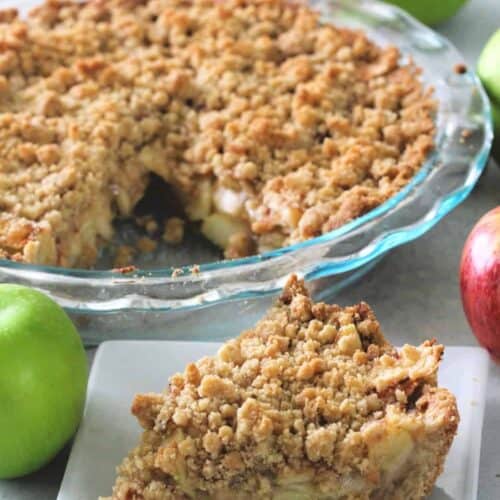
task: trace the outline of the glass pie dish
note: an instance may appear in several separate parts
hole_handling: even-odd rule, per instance
[[[436,118],[436,148],[410,183],[388,201],[362,216],[329,233],[304,242],[254,256],[236,260],[219,260],[214,248],[190,238],[177,250],[165,248],[151,257],[136,262],[140,270],[125,274],[102,270],[80,270],[36,266],[0,260],[0,281],[19,283],[35,287],[49,294],[71,313],[87,345],[118,338],[152,338],[221,340],[233,330],[237,320],[240,328],[253,323],[267,306],[271,296],[279,291],[290,274],[295,273],[313,283],[314,294],[331,296],[339,289],[358,277],[391,249],[419,237],[467,197],[486,165],[492,141],[492,130],[489,102],[475,74],[470,71],[456,71],[462,58],[456,49],[446,40],[393,6],[369,0],[313,0],[309,3],[321,13],[322,19],[338,25],[361,30],[381,45],[395,45],[400,49],[404,60],[411,57],[422,70],[422,78],[426,85],[433,86],[438,103]],[[126,240],[130,231],[126,224],[119,224],[117,240]],[[21,2],[21,7],[33,6],[37,1]],[[105,254],[99,267],[108,267]],[[193,315],[193,309],[204,309]]]

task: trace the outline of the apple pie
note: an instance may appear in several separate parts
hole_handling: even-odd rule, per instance
[[[420,80],[419,69],[411,62],[403,62],[396,47],[380,48],[359,31],[338,28],[325,22],[305,3],[280,0],[90,0],[85,2],[48,0],[24,19],[14,10],[0,10],[0,258],[24,262],[69,267],[92,267],[102,246],[112,238],[114,218],[130,215],[155,173],[173,188],[184,209],[186,219],[200,224],[202,233],[225,251],[227,259],[285,246],[326,233],[381,204],[404,186],[420,168],[433,145],[435,101]]]
[[[145,430],[139,444],[120,465],[112,500],[208,499],[361,500],[421,499],[429,493],[441,471],[459,421],[455,398],[448,390],[437,387],[437,371],[444,347],[429,340],[417,347],[406,345],[398,350],[387,342],[370,307],[364,303],[345,308],[311,301],[302,282],[292,277],[275,305],[256,326],[224,344],[216,355],[188,365],[183,373],[172,376],[168,387],[163,394],[143,394],[135,397],[131,410]]]

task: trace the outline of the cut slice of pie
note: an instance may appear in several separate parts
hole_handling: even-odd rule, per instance
[[[348,308],[312,302],[302,282],[293,276],[286,286],[279,301],[256,326],[224,344],[216,355],[188,365],[183,374],[174,374],[165,393],[137,395],[131,410],[145,430],[140,442],[119,467],[112,498],[118,500],[203,499],[377,499],[420,499],[429,493],[442,470],[444,461],[457,429],[459,418],[455,398],[448,390],[437,387],[437,371],[444,347],[428,340],[418,347],[406,345],[399,351],[387,342],[370,307],[363,303]]]

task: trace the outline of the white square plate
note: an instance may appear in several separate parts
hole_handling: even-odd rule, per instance
[[[215,354],[220,344],[215,343],[122,341],[104,342],[97,352],[90,377],[84,418],[76,437],[57,500],[86,500],[110,494],[115,477],[115,467],[138,441],[141,430],[139,425],[129,410],[132,399],[136,393],[163,390],[170,375],[183,369],[186,364],[204,356]],[[457,396],[461,420],[458,433],[447,460],[445,470],[431,496],[432,500],[476,500],[480,452],[481,435],[489,361],[487,353],[480,348],[464,347],[447,347],[439,375],[440,385],[448,388]]]

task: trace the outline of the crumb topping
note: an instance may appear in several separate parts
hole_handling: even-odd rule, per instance
[[[339,498],[352,493],[353,485],[369,493],[377,491],[400,473],[401,467],[410,463],[415,445],[427,431],[450,425],[455,429],[457,420],[453,397],[444,390],[440,411],[430,412],[429,401],[435,397],[436,375],[443,348],[430,340],[418,347],[406,345],[398,352],[384,339],[377,321],[369,306],[363,303],[345,308],[312,302],[301,282],[292,277],[279,301],[256,326],[224,344],[216,355],[188,365],[184,372],[171,377],[169,386],[163,394],[142,394],[135,398],[132,411],[145,430],[140,446],[122,464],[114,498],[230,498],[230,491],[241,490],[241,498],[248,498],[253,491],[260,498],[272,498],[273,488],[286,488],[289,481],[306,484],[312,498],[322,498],[318,492],[337,491]],[[158,488],[161,496],[147,495]],[[352,498],[373,498],[367,495]],[[344,482],[351,477],[352,484]]]
[[[151,171],[175,187],[191,220],[204,220],[216,212],[230,233],[213,236],[231,258],[296,242],[325,233],[366,212],[397,192],[418,170],[432,146],[434,129],[432,117],[435,104],[418,79],[419,71],[413,64],[401,64],[398,49],[377,47],[364,34],[320,23],[317,14],[304,5],[283,0],[149,0],[92,0],[82,3],[63,0],[49,0],[21,21],[14,10],[0,12],[0,258],[66,266],[92,266],[101,243],[111,238],[113,217],[129,214],[144,193]]]

